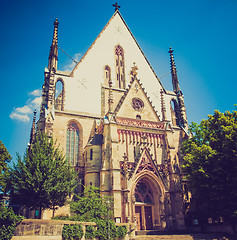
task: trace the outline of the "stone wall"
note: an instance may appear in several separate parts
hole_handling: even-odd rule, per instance
[[[15,231],[15,233],[12,239],[13,240],[28,240],[26,239],[33,240],[62,240],[62,234],[63,226],[65,225],[80,224],[82,227],[85,235],[86,226],[91,225],[95,227],[96,227],[96,223],[92,222],[77,222],[73,221],[55,220],[32,219],[24,219],[17,227]],[[134,226],[132,226],[128,224],[116,224],[116,226],[125,225],[127,226],[128,231],[134,230]],[[130,236],[135,236],[135,230],[131,232]],[[128,240],[129,236],[127,235],[125,239]],[[85,239],[83,235],[82,240],[84,240]]]

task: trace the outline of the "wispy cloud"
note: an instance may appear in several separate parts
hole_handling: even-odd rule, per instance
[[[71,72],[75,66],[76,64],[72,59],[69,64],[67,64],[63,67],[63,71]],[[74,59],[78,62],[79,61],[81,57],[81,53],[76,53],[75,55],[74,53],[73,59]]]
[[[35,97],[33,99],[29,98],[26,103],[27,104],[22,107],[15,107],[9,116],[11,119],[20,121],[24,122],[28,122],[30,121],[30,117],[35,109],[36,109],[38,113],[40,108],[41,103],[41,99],[40,94],[41,96],[41,90],[37,89],[33,91],[28,94]]]
[[[28,115],[24,114],[20,114],[16,112],[13,111],[10,115],[10,118],[14,120],[18,120],[24,122],[29,122],[30,118],[29,119]]]
[[[35,99],[31,101],[32,106],[38,109],[40,107],[42,99],[41,97],[36,97]]]
[[[22,107],[15,108],[14,111],[22,114],[27,114],[31,112],[31,108],[27,105],[26,105]]]
[[[43,92],[39,89],[35,89],[37,90],[34,90],[28,94],[35,96],[41,96],[41,92]]]

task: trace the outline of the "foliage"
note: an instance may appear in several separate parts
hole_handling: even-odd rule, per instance
[[[23,218],[24,217],[20,216],[15,215],[15,214],[11,208],[7,208],[2,205],[0,207],[0,239],[3,240],[10,240],[14,234],[15,229],[17,225]]]
[[[82,196],[78,196],[78,200],[74,202],[72,202],[70,208],[72,213],[72,217],[71,220],[82,221],[89,221],[96,222],[97,219],[111,219],[113,214],[113,213],[110,207],[113,202],[111,197],[106,197],[106,196],[102,198],[100,194],[100,190],[98,188],[94,187],[89,187],[91,188],[85,188],[84,193]]]
[[[33,209],[40,208],[40,216],[41,214],[41,210],[49,208],[55,210],[56,206],[62,206],[66,203],[67,197],[74,191],[76,180],[75,182],[76,177],[74,169],[67,164],[62,153],[53,141],[53,139],[46,136],[46,134],[39,133],[36,137],[35,141],[24,157],[23,162],[18,155],[18,163],[13,167],[11,177],[12,181],[13,197],[17,202]]]
[[[64,240],[80,240],[83,236],[83,230],[81,225],[77,224],[72,224],[74,225],[64,225],[62,233],[62,236]]]
[[[88,225],[87,227],[86,225],[86,229],[85,238],[87,239],[91,239],[95,238],[96,234],[94,233],[96,233],[93,226],[92,225]]]
[[[127,227],[125,226],[120,226],[116,227],[116,235],[118,239],[124,239],[127,233]]]
[[[1,140],[0,142],[0,191],[4,192],[4,193],[6,192],[7,182],[7,178],[9,174],[8,162],[9,163],[11,159],[11,157],[8,151],[2,142]]]
[[[108,236],[110,236],[110,239],[123,239],[127,233],[127,229],[126,226],[122,226],[116,227],[114,221],[112,220],[113,212],[111,209],[113,203],[113,199],[110,197],[105,197],[101,198],[100,189],[95,187],[91,187],[89,188],[85,188],[83,195],[77,197],[76,201],[71,203],[70,209],[71,209],[72,216],[67,218],[67,220],[77,221],[94,222],[97,224],[97,230],[94,230],[93,226],[89,225],[86,228],[85,239],[92,239],[96,237],[100,240],[108,239]],[[53,219],[66,220],[65,216],[58,216]],[[72,230],[66,230],[70,232]]]
[[[207,120],[202,120],[200,124],[192,123],[190,129],[192,136],[191,138],[183,142],[182,151],[184,155],[184,163],[182,167],[184,173],[188,181],[189,186],[192,192],[193,199],[195,199],[198,205],[198,210],[201,215],[216,217],[221,216],[228,220],[233,220],[237,214],[237,173],[237,111],[222,113],[216,110],[213,115],[209,115]]]
[[[110,238],[111,239],[115,239],[117,237],[116,234],[116,227],[114,221],[110,220],[99,220],[99,218],[96,222],[97,225],[96,236],[99,240],[106,240]]]
[[[120,226],[116,227],[114,221],[110,220],[98,220],[96,221],[97,225],[96,237],[100,240],[106,240],[110,238],[111,239],[124,239],[127,233],[127,227],[125,226]]]
[[[68,214],[67,215],[61,214],[62,215],[58,215],[51,218],[51,219],[56,220],[70,220],[70,218]]]

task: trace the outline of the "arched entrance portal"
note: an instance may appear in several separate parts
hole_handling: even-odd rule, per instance
[[[144,177],[139,180],[138,181],[135,187],[134,194],[135,200],[134,213],[136,220],[137,230],[149,230],[156,229],[160,228],[161,223],[160,218],[163,208],[162,198],[163,199],[161,191],[159,184],[152,179],[148,177]]]

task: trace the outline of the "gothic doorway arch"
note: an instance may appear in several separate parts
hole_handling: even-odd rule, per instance
[[[133,211],[136,222],[137,230],[145,230],[160,229],[161,225],[161,216],[163,215],[164,207],[164,201],[163,203],[164,196],[163,192],[157,180],[153,176],[149,175],[145,175],[136,180],[136,184],[134,188],[133,194],[134,198],[133,205]]]

